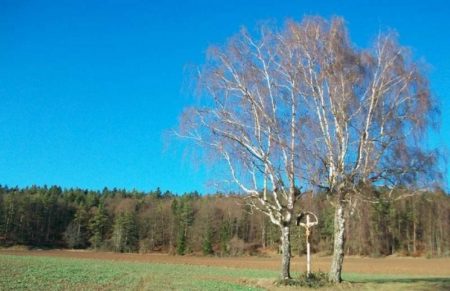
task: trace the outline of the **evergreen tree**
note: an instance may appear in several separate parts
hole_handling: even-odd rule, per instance
[[[210,255],[214,253],[212,244],[213,234],[212,228],[211,228],[209,224],[208,225],[206,229],[206,233],[205,233],[202,247],[204,256],[205,255]]]
[[[138,250],[138,244],[139,240],[138,235],[138,230],[137,230],[135,213],[125,212],[120,214],[116,216],[114,223],[113,232],[113,242],[115,251],[120,252],[132,252]]]
[[[88,225],[89,217],[88,213],[82,204],[77,210],[75,214],[74,218],[69,224],[65,231],[63,236],[66,243],[68,247],[73,248],[85,248],[88,244]]]
[[[177,215],[176,215],[178,223],[177,240],[177,254],[182,255],[187,251],[187,240],[188,228],[192,225],[194,218],[194,211],[188,198],[186,201],[180,201],[179,205],[173,205],[171,206],[176,207]]]
[[[186,250],[186,236],[185,229],[181,229],[183,228],[179,229],[177,240],[177,248],[176,250],[178,255],[184,255]]]
[[[109,218],[107,213],[102,203],[96,210],[94,216],[90,219],[89,224],[89,229],[91,232],[91,236],[89,240],[91,244],[91,246],[97,249],[101,246],[105,238],[109,225]]]
[[[228,244],[232,236],[232,228],[231,224],[229,220],[223,220],[220,229],[219,237],[220,243],[220,247],[222,254],[228,254]]]

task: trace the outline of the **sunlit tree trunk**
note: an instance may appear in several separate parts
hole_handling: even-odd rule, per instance
[[[329,274],[329,281],[338,283],[342,281],[341,275],[343,262],[344,258],[345,236],[345,227],[344,206],[341,202],[335,207],[334,228],[334,246],[331,266]]]
[[[281,278],[283,279],[287,279],[291,278],[290,273],[290,265],[291,253],[290,232],[290,227],[288,226],[283,226],[281,229],[281,249],[282,253],[281,274]]]

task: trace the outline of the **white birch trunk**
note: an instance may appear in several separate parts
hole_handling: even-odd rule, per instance
[[[342,281],[341,275],[343,262],[344,258],[345,236],[345,228],[344,207],[342,202],[337,205],[335,209],[334,228],[334,245],[332,261],[330,270],[329,275],[329,280],[332,282],[338,283]]]
[[[290,227],[288,226],[283,226],[281,229],[282,234],[281,235],[281,241],[282,245],[281,246],[282,254],[281,275],[281,279],[289,279],[291,278],[290,273],[290,260],[291,256],[290,235]]]

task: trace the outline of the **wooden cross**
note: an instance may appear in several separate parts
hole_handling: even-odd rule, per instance
[[[310,232],[310,228],[318,224],[318,219],[317,217],[314,213],[310,212],[302,213],[297,216],[297,225],[299,225],[305,228],[306,237],[307,253],[307,274],[308,278],[311,272],[311,264],[310,247],[309,238]],[[302,222],[301,221],[306,214],[306,223]],[[313,221],[309,220],[311,215],[314,219]]]

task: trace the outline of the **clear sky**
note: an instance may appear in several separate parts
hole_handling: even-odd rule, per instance
[[[242,26],[253,27],[260,21],[272,20],[281,25],[286,18],[301,19],[303,15],[342,16],[346,19],[352,40],[359,46],[368,46],[379,31],[392,28],[398,31],[401,43],[412,48],[415,58],[423,59],[430,65],[429,74],[433,91],[441,105],[442,117],[441,131],[428,141],[432,145],[449,149],[450,143],[450,1],[384,0],[247,0],[170,0],[136,1],[76,0],[70,1],[0,0],[0,184],[12,186],[47,185],[101,189],[105,186],[131,189],[148,190],[159,187],[181,193],[193,190],[204,192],[214,191],[205,184],[212,178],[203,167],[192,166],[181,146],[171,143],[169,147],[165,146],[164,133],[177,126],[178,118],[183,108],[193,103],[189,93],[182,90],[186,65],[202,63],[208,45],[223,43]],[[446,174],[447,186],[450,174],[448,170]]]

